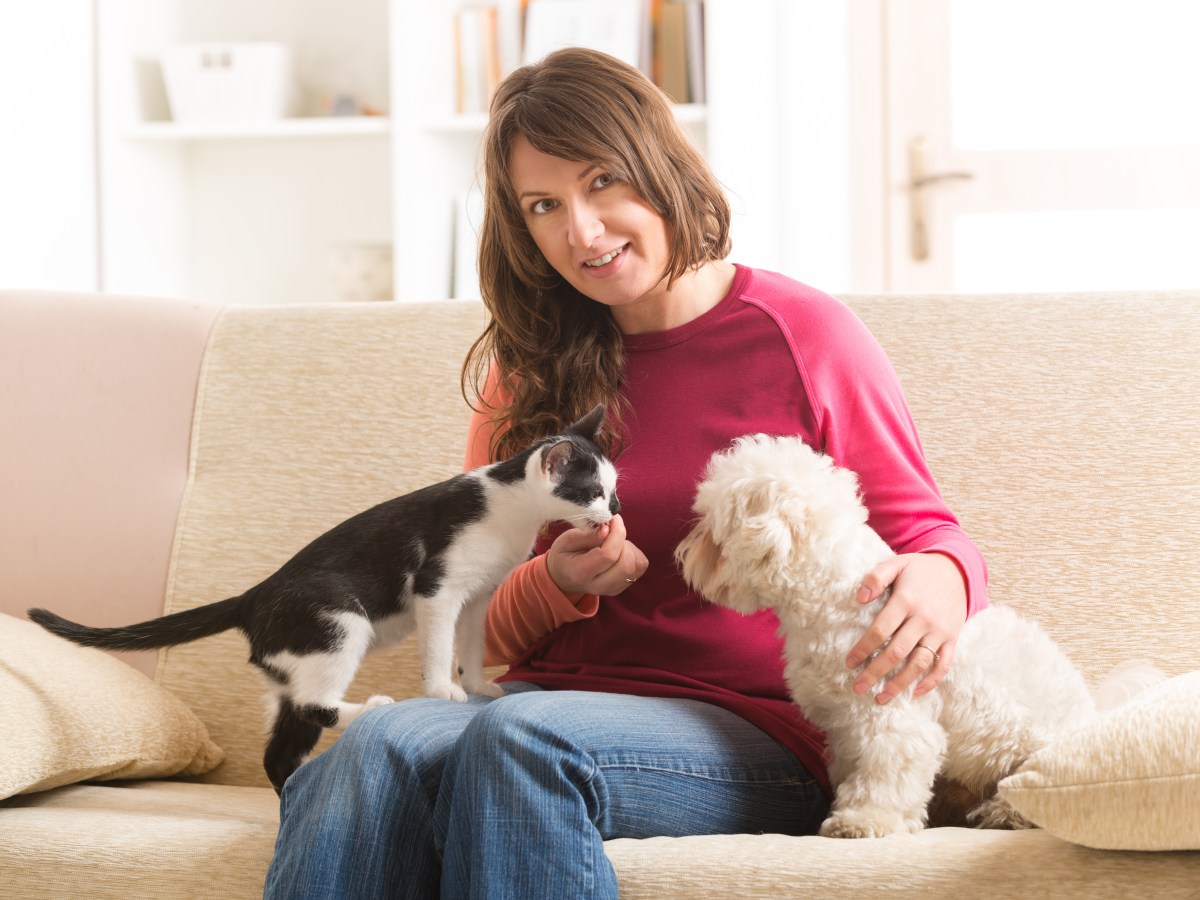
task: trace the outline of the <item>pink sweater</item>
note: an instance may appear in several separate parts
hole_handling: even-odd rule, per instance
[[[747,617],[706,602],[685,587],[673,559],[674,548],[690,527],[693,492],[711,454],[747,433],[797,434],[859,475],[871,524],[896,552],[939,551],[956,560],[968,584],[968,616],[986,606],[986,562],[942,500],[929,471],[896,374],[879,345],[849,309],[836,300],[779,274],[739,267],[729,294],[711,311],[677,329],[625,337],[628,363],[624,393],[633,412],[625,421],[628,438],[617,462],[618,490],[629,537],[649,558],[649,570],[619,597],[566,597],[549,578],[543,554],[521,567],[499,588],[488,611],[488,663],[508,663],[506,678],[557,688],[690,698],[723,706],[753,723],[791,749],[828,788],[822,736],[790,702],[784,681],[777,619],[769,610]],[[467,467],[485,464],[488,422],[476,415],[468,444]]]

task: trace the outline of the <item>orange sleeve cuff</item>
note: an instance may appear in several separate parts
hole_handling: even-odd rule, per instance
[[[517,567],[500,586],[492,597],[487,614],[485,654],[485,666],[505,665],[522,655],[535,642],[562,625],[594,616],[599,607],[598,595],[586,594],[575,597],[564,594],[549,575],[546,557],[542,554]]]

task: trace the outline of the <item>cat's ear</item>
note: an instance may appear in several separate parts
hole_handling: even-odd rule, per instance
[[[571,442],[567,439],[558,442],[545,451],[542,458],[542,472],[549,477],[552,482],[560,481],[570,461],[573,450]]]
[[[583,417],[568,427],[567,432],[581,436],[595,443],[597,442],[604,422],[605,408],[604,404],[599,404]]]

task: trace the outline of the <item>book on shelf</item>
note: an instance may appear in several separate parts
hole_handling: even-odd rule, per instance
[[[458,10],[454,18],[456,62],[456,112],[469,114],[487,111],[493,94],[503,78],[521,64],[521,48],[525,0],[495,0],[489,3],[466,3]]]
[[[690,103],[686,33],[686,9],[682,4],[666,2],[662,5],[655,30],[655,48],[657,59],[655,73],[658,86],[676,103]]]
[[[486,112],[499,81],[519,65],[535,62],[553,50],[568,46],[585,46],[604,51],[641,69],[677,103],[703,103],[705,98],[704,71],[704,0],[494,0],[487,2],[467,0],[455,15],[456,77],[456,110],[464,114]]]
[[[705,58],[704,9],[703,0],[685,0],[684,4],[686,12],[686,48],[690,102],[701,104],[707,102],[706,93]]]
[[[605,52],[639,68],[645,68],[646,31],[648,7],[645,0],[530,0],[526,12],[523,59],[526,64],[535,62],[554,50],[570,46],[585,46]]]
[[[704,65],[704,13],[703,0],[653,0],[652,19],[655,52],[652,73],[655,82],[671,99],[680,104],[705,102]]]
[[[459,10],[455,18],[456,70],[456,111],[460,113],[473,113],[485,111],[492,96],[501,79],[497,30],[497,9],[492,6],[469,6]]]

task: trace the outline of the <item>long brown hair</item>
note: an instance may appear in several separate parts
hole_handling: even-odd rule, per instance
[[[604,53],[571,47],[552,53],[539,62],[516,70],[497,88],[483,140],[484,208],[478,260],[482,297],[491,318],[468,354],[461,373],[464,396],[482,403],[484,384],[489,367],[496,366],[500,391],[510,402],[485,409],[500,426],[489,450],[492,459],[507,458],[534,440],[558,432],[602,401],[615,413],[625,365],[622,337],[609,308],[580,294],[553,270],[536,246],[526,226],[507,165],[514,137],[521,135],[538,151],[568,160],[594,163],[630,184],[666,221],[670,254],[664,277],[671,283],[690,269],[725,257],[729,251],[730,207],[710,168],[679,127],[667,97],[638,70]],[[611,453],[619,443],[608,430],[601,437]]]

